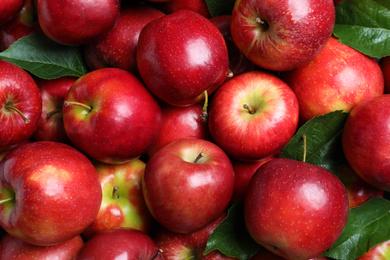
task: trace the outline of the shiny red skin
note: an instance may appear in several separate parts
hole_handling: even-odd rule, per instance
[[[7,234],[0,241],[0,260],[7,260],[11,259],[18,260],[50,259],[73,259],[81,248],[83,247],[84,243],[83,239],[80,235],[73,238],[60,244],[53,246],[36,246],[22,241]]]
[[[204,99],[204,91],[207,91],[209,95],[215,91],[225,80],[228,70],[229,64],[228,51],[223,36],[215,25],[206,18],[195,12],[188,10],[181,10],[164,16],[151,22],[143,28],[139,36],[137,51],[137,61],[138,69],[142,79],[151,92],[166,103],[177,106],[189,106],[197,103]]]
[[[300,107],[300,123],[302,124],[314,117],[328,113],[337,110],[341,110],[348,112],[357,104],[366,99],[371,97],[383,95],[384,91],[384,84],[382,72],[377,62],[373,59],[361,53],[346,45],[339,42],[336,38],[332,37],[322,51],[309,63],[295,70],[280,73],[280,76],[293,90],[297,97]]]
[[[18,15],[18,13],[22,8],[24,4],[25,0],[5,0],[0,2],[0,25],[2,25],[8,22]]]
[[[113,229],[97,234],[85,242],[84,247],[80,250],[75,259],[76,260],[84,260],[89,259],[94,260],[117,259],[148,259],[161,260],[163,259],[156,244],[149,235],[141,231],[121,228],[122,229]]]
[[[63,104],[65,96],[72,85],[78,78],[67,76],[54,79],[46,80],[47,79],[36,78],[35,80],[41,92],[42,104],[42,110],[41,117],[36,130],[33,135],[34,140],[39,141],[54,141],[68,144],[72,144],[71,143],[65,131],[63,120],[62,109]],[[54,111],[58,111],[54,113]]]
[[[390,141],[390,131],[389,127],[390,121],[390,94],[383,94],[385,95],[364,100],[353,108],[348,117],[343,129],[342,138],[342,145],[345,157],[353,170],[364,180],[370,184],[378,188],[386,191],[390,191],[390,170],[389,163],[390,149],[389,145]]]
[[[34,133],[38,125],[42,109],[42,102],[39,88],[31,76],[21,68],[7,61],[0,60],[0,105],[1,109],[0,116],[0,151],[5,151],[28,140]],[[13,110],[5,109],[5,104],[11,104],[23,114],[30,122],[26,123],[20,115]]]
[[[120,15],[117,23],[113,29],[103,38],[89,45],[85,46],[83,50],[86,63],[91,70],[107,67],[114,67],[126,70],[134,74],[138,74],[138,70],[136,60],[136,53],[139,35],[144,26],[150,22],[164,15],[164,13],[149,5],[143,4],[136,2],[121,8]]]
[[[390,56],[388,56],[380,59],[379,64],[383,73],[384,79],[385,88],[385,92],[386,94],[390,94]]]
[[[373,247],[366,253],[360,257],[355,260],[385,260],[389,259],[390,255],[390,240],[387,240],[387,241],[380,243]]]
[[[80,234],[95,218],[100,207],[102,196],[101,186],[95,169],[91,161],[75,148],[61,143],[48,141],[37,141],[22,145],[8,152],[0,163],[0,199],[16,198],[0,205],[0,224],[8,233],[25,242],[42,246],[50,246],[62,243]]]
[[[184,138],[175,141],[163,147],[159,150],[148,160],[142,182],[144,198],[151,213],[158,223],[167,229],[177,233],[191,233],[204,227],[219,217],[226,208],[231,198],[234,187],[234,171],[230,161],[226,154],[215,144],[207,140],[190,138]],[[193,163],[201,152],[203,156],[197,163]]]
[[[59,1],[41,0],[37,0],[36,4],[37,8],[38,21],[42,30],[48,37],[57,42],[69,45],[82,45],[91,43],[106,35],[115,25],[119,16],[120,10],[120,0],[97,0],[93,1],[85,0],[65,0]]]
[[[207,121],[202,118],[202,113],[203,105],[199,103],[186,107],[180,107],[172,106],[166,103],[162,103],[163,124],[158,138],[151,148],[147,151],[147,155],[150,157],[154,155],[160,148],[177,139],[189,137],[201,139],[209,140],[210,138]]]
[[[198,13],[207,18],[211,17],[207,4],[205,0],[172,0],[170,1],[165,1],[162,3],[155,4],[155,6],[161,10],[165,13],[168,14],[184,9],[193,11]]]
[[[74,145],[93,159],[107,163],[123,163],[140,157],[152,146],[157,139],[162,125],[162,113],[159,104],[137,77],[127,71],[116,68],[104,68],[89,72],[78,79],[72,86],[65,97],[63,112],[65,131]],[[92,107],[91,111],[76,105],[65,106],[65,101],[77,101]]]
[[[254,63],[260,67],[265,69],[277,71],[283,71],[295,69],[305,64],[315,57],[325,46],[332,34],[335,21],[335,9],[333,0],[316,1],[318,0],[297,1],[281,0],[277,1],[273,0],[237,0],[232,13],[231,29],[232,37],[238,48]],[[256,22],[257,17],[261,19],[268,25],[262,25]]]
[[[244,217],[247,230],[255,241],[274,253],[288,259],[304,260],[317,257],[326,251],[340,236],[345,226],[348,216],[349,209],[347,193],[343,184],[334,174],[316,165],[284,158],[277,158],[266,163],[256,171],[249,185],[244,204]]]
[[[226,82],[216,91],[211,100],[209,107],[209,116],[208,121],[210,133],[213,141],[219,146],[233,159],[245,161],[257,161],[279,153],[294,135],[298,124],[298,101],[290,87],[284,82],[275,76],[269,73],[260,71],[251,71],[239,75]],[[243,109],[245,104],[257,111],[252,114],[247,109]]]

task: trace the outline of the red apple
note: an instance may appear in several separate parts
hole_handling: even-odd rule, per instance
[[[19,146],[8,152],[0,162],[0,225],[11,235],[27,243],[43,246],[50,246],[62,243],[78,235],[91,224],[97,214],[101,204],[102,192],[99,180],[95,169],[91,161],[75,148],[62,143],[47,141],[38,141],[29,143]]]
[[[132,3],[121,8],[120,15],[117,23],[113,29],[103,38],[95,42],[84,47],[83,52],[84,52],[85,60],[89,68],[96,69],[107,67],[114,67],[126,70],[134,74],[138,74],[138,71],[136,61],[136,53],[139,35],[144,26],[150,22],[164,15],[164,13],[153,7],[139,2],[132,2]]]
[[[18,13],[22,8],[24,4],[25,0],[4,0],[6,1],[1,1],[0,6],[0,25],[2,25],[13,19],[13,18],[17,16]]]
[[[260,67],[270,70],[281,71],[296,69],[312,60],[325,46],[332,34],[335,21],[335,9],[333,0],[326,0],[320,1],[314,0],[300,1],[278,0],[280,1],[268,0],[237,0],[232,13],[231,28],[232,37],[238,48],[254,63]]]
[[[390,240],[388,240],[379,244],[378,244],[372,248],[366,253],[362,256],[356,259],[357,260],[385,260],[390,259]]]
[[[251,179],[244,202],[244,216],[247,229],[252,238],[258,243],[272,252],[287,259],[304,260],[317,257],[326,251],[338,238],[341,234],[347,221],[349,209],[347,193],[343,184],[334,174],[318,166],[309,163],[282,158],[276,158],[266,163],[258,169]]]
[[[169,1],[165,1],[154,5],[165,13],[168,14],[184,9],[193,11],[198,13],[207,18],[211,18],[211,15],[206,2],[205,0],[173,0]]]
[[[94,235],[103,231],[120,227],[131,228],[147,233],[151,230],[152,225],[154,221],[149,211],[146,206],[143,196],[142,189],[142,177],[144,173],[145,165],[143,161],[137,159],[126,163],[118,164],[107,164],[99,162],[93,162],[97,171],[101,185],[103,194],[101,207],[96,217],[92,223],[83,233],[83,237],[88,239]]]
[[[297,97],[300,109],[300,123],[302,124],[314,117],[328,113],[337,110],[341,110],[348,112],[357,104],[363,100],[371,97],[383,95],[384,89],[383,74],[378,64],[375,60],[340,42],[335,38],[332,37],[322,51],[309,63],[297,69],[281,73],[280,76],[293,90]]]
[[[28,73],[18,66],[6,61],[0,60],[0,104],[1,108],[0,117],[0,152],[7,150],[22,143],[27,141],[34,133],[38,125],[42,109],[42,102],[39,88],[33,79]]]
[[[54,246],[38,246],[27,243],[10,235],[6,234],[0,241],[0,260],[7,260],[12,259],[16,260],[37,259],[74,259],[79,250],[84,246],[84,242],[80,235],[77,236],[69,240]]]
[[[37,0],[36,4],[38,19],[40,26],[45,35],[57,42],[70,45],[82,45],[91,43],[105,36],[115,25],[119,17],[120,9],[120,0],[97,0],[93,1],[83,0],[65,0],[59,1],[41,0]]]
[[[142,184],[144,197],[147,205],[151,213],[158,223],[167,229],[177,233],[191,233],[204,227],[219,217],[226,208],[231,198],[234,187],[234,171],[231,162],[223,150],[213,143],[207,140],[191,138],[183,138],[172,142],[158,150],[147,162]]]
[[[211,136],[214,142],[224,150],[231,158],[244,161],[253,161],[260,160],[279,153],[284,146],[288,143],[295,133],[298,123],[298,103],[294,93],[286,83],[270,73],[258,71],[242,73],[226,82],[217,90],[212,98],[209,109],[209,128]]]
[[[47,79],[36,78],[35,80],[41,92],[42,104],[42,110],[41,117],[36,130],[33,135],[34,140],[41,141],[53,141],[71,144],[71,143],[65,131],[63,120],[62,109],[65,96],[72,85],[78,78],[67,76],[54,79],[46,80]]]
[[[223,36],[215,25],[208,19],[197,13],[189,10],[180,10],[171,14],[165,15],[151,22],[144,27],[140,34],[137,49],[137,63],[139,72],[146,85],[152,93],[165,102],[172,105],[181,106],[187,106],[195,104],[199,102],[205,98],[204,92],[207,91],[209,95],[216,90],[224,81],[228,71],[229,64],[228,51]]]
[[[162,260],[161,252],[151,237],[142,231],[131,229],[119,228],[121,229],[112,229],[97,234],[85,242],[83,247],[76,256],[75,260],[97,259],[130,259],[139,260],[143,259]]]
[[[162,114],[160,106],[156,100],[139,79],[132,74],[122,69],[114,68],[104,68],[89,72],[78,79],[72,86],[65,97],[63,112],[64,124],[67,135],[75,146],[93,159],[107,163],[123,163],[140,157],[152,146],[157,139],[162,125]]]
[[[390,56],[388,56],[380,59],[379,64],[383,73],[385,86],[385,92],[386,94],[390,93]]]
[[[390,191],[390,163],[388,159],[390,156],[390,130],[389,126],[390,122],[390,94],[384,94],[384,95],[364,100],[353,108],[346,121],[342,134],[342,145],[345,157],[353,170],[364,180],[370,184],[378,188],[386,191]]]

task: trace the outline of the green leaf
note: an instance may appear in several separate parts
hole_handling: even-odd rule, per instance
[[[235,0],[206,0],[206,3],[210,12],[211,16],[213,17],[221,15],[230,15],[232,12],[235,2]]]
[[[243,207],[243,203],[235,203],[229,210],[226,218],[215,228],[213,232],[210,236],[207,242],[206,248],[203,254],[206,254],[214,250],[218,250],[229,257],[233,257],[241,259],[248,259],[256,253],[260,247],[251,237],[247,231],[244,220]]]
[[[304,152],[304,143],[303,136],[306,136],[306,162],[314,164],[324,168],[336,174],[337,174],[340,166],[346,164],[346,161],[342,151],[341,138],[343,128],[349,113],[339,111],[335,111],[327,114],[315,117],[310,120],[300,127],[297,132],[287,145],[284,148],[280,157],[293,159],[295,160],[302,161]]]
[[[388,56],[390,55],[390,0],[344,0],[336,6],[336,21],[333,33],[339,40],[341,42],[369,56],[377,58]]]
[[[350,209],[348,220],[345,228],[343,232],[336,242],[332,246],[331,248],[320,257],[329,257],[333,259],[348,260],[354,260],[361,256],[374,246],[382,242],[384,242],[390,239],[390,231],[389,227],[390,223],[390,201],[379,197],[374,197],[365,203],[357,207]]]
[[[0,53],[0,58],[15,64],[38,77],[46,79],[52,79],[64,76],[81,76],[88,72],[86,65],[85,65],[80,47],[76,46],[70,46],[57,43],[42,34],[34,34],[21,38],[15,42],[6,50]]]

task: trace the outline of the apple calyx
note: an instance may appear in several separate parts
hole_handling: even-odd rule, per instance
[[[249,114],[255,114],[256,113],[256,109],[252,106],[247,106],[249,105],[245,104],[243,106],[244,109],[248,110]]]
[[[200,159],[204,156],[203,153],[204,152],[200,152],[196,158],[195,159],[193,163],[198,163]]]
[[[207,91],[208,90],[204,91],[204,97],[205,95],[204,104],[202,110],[201,119],[205,122],[209,121],[208,120],[208,114],[207,110],[208,104],[208,95]]]
[[[25,123],[30,123],[30,121],[20,110],[13,106],[12,102],[8,102],[2,107],[5,109],[9,111],[13,111],[17,113],[21,116]]]
[[[118,193],[117,192],[119,188],[119,186],[115,185],[113,188],[113,190],[112,195],[113,199],[119,199],[120,197]]]
[[[260,29],[262,30],[260,31],[264,31],[263,32],[268,30],[269,26],[268,22],[260,17],[256,17],[255,20],[256,24],[258,24]]]
[[[79,106],[84,108],[90,112],[92,111],[93,107],[76,101],[64,101],[64,105],[67,106],[74,105]]]

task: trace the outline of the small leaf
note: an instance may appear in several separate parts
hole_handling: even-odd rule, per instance
[[[347,223],[345,229],[341,235],[328,251],[324,253],[321,257],[329,257],[333,259],[348,260],[354,260],[366,253],[369,249],[382,242],[384,242],[390,239],[390,231],[389,227],[390,223],[390,201],[379,197],[374,197],[365,203],[357,207],[350,209]]]
[[[390,55],[390,0],[344,0],[336,6],[336,21],[333,33],[339,40],[341,42],[371,57],[379,58]]]
[[[230,15],[232,12],[235,2],[235,0],[206,0],[206,3],[210,12],[211,16],[213,17],[221,15]]]
[[[229,257],[233,257],[238,258],[243,260],[248,259],[256,253],[260,247],[251,237],[248,232],[245,226],[244,216],[243,211],[243,203],[236,203],[229,209],[227,217],[215,228],[213,232],[210,236],[207,242],[206,248],[203,254],[206,254],[214,250],[218,250]]]
[[[339,111],[335,111],[327,114],[315,117],[310,120],[300,127],[297,132],[287,145],[284,148],[280,157],[293,159],[295,160],[302,161],[304,152],[304,142],[302,138],[305,134],[306,138],[306,162],[314,164],[324,168],[336,174],[337,174],[340,166],[346,164],[346,161],[342,151],[341,138],[343,128],[349,113]]]
[[[88,71],[83,59],[81,51],[78,46],[68,46],[57,43],[42,34],[33,34],[28,36],[21,38],[15,42],[6,50],[0,53],[0,58],[15,64],[38,77],[46,79],[52,79],[64,76],[82,76]]]

